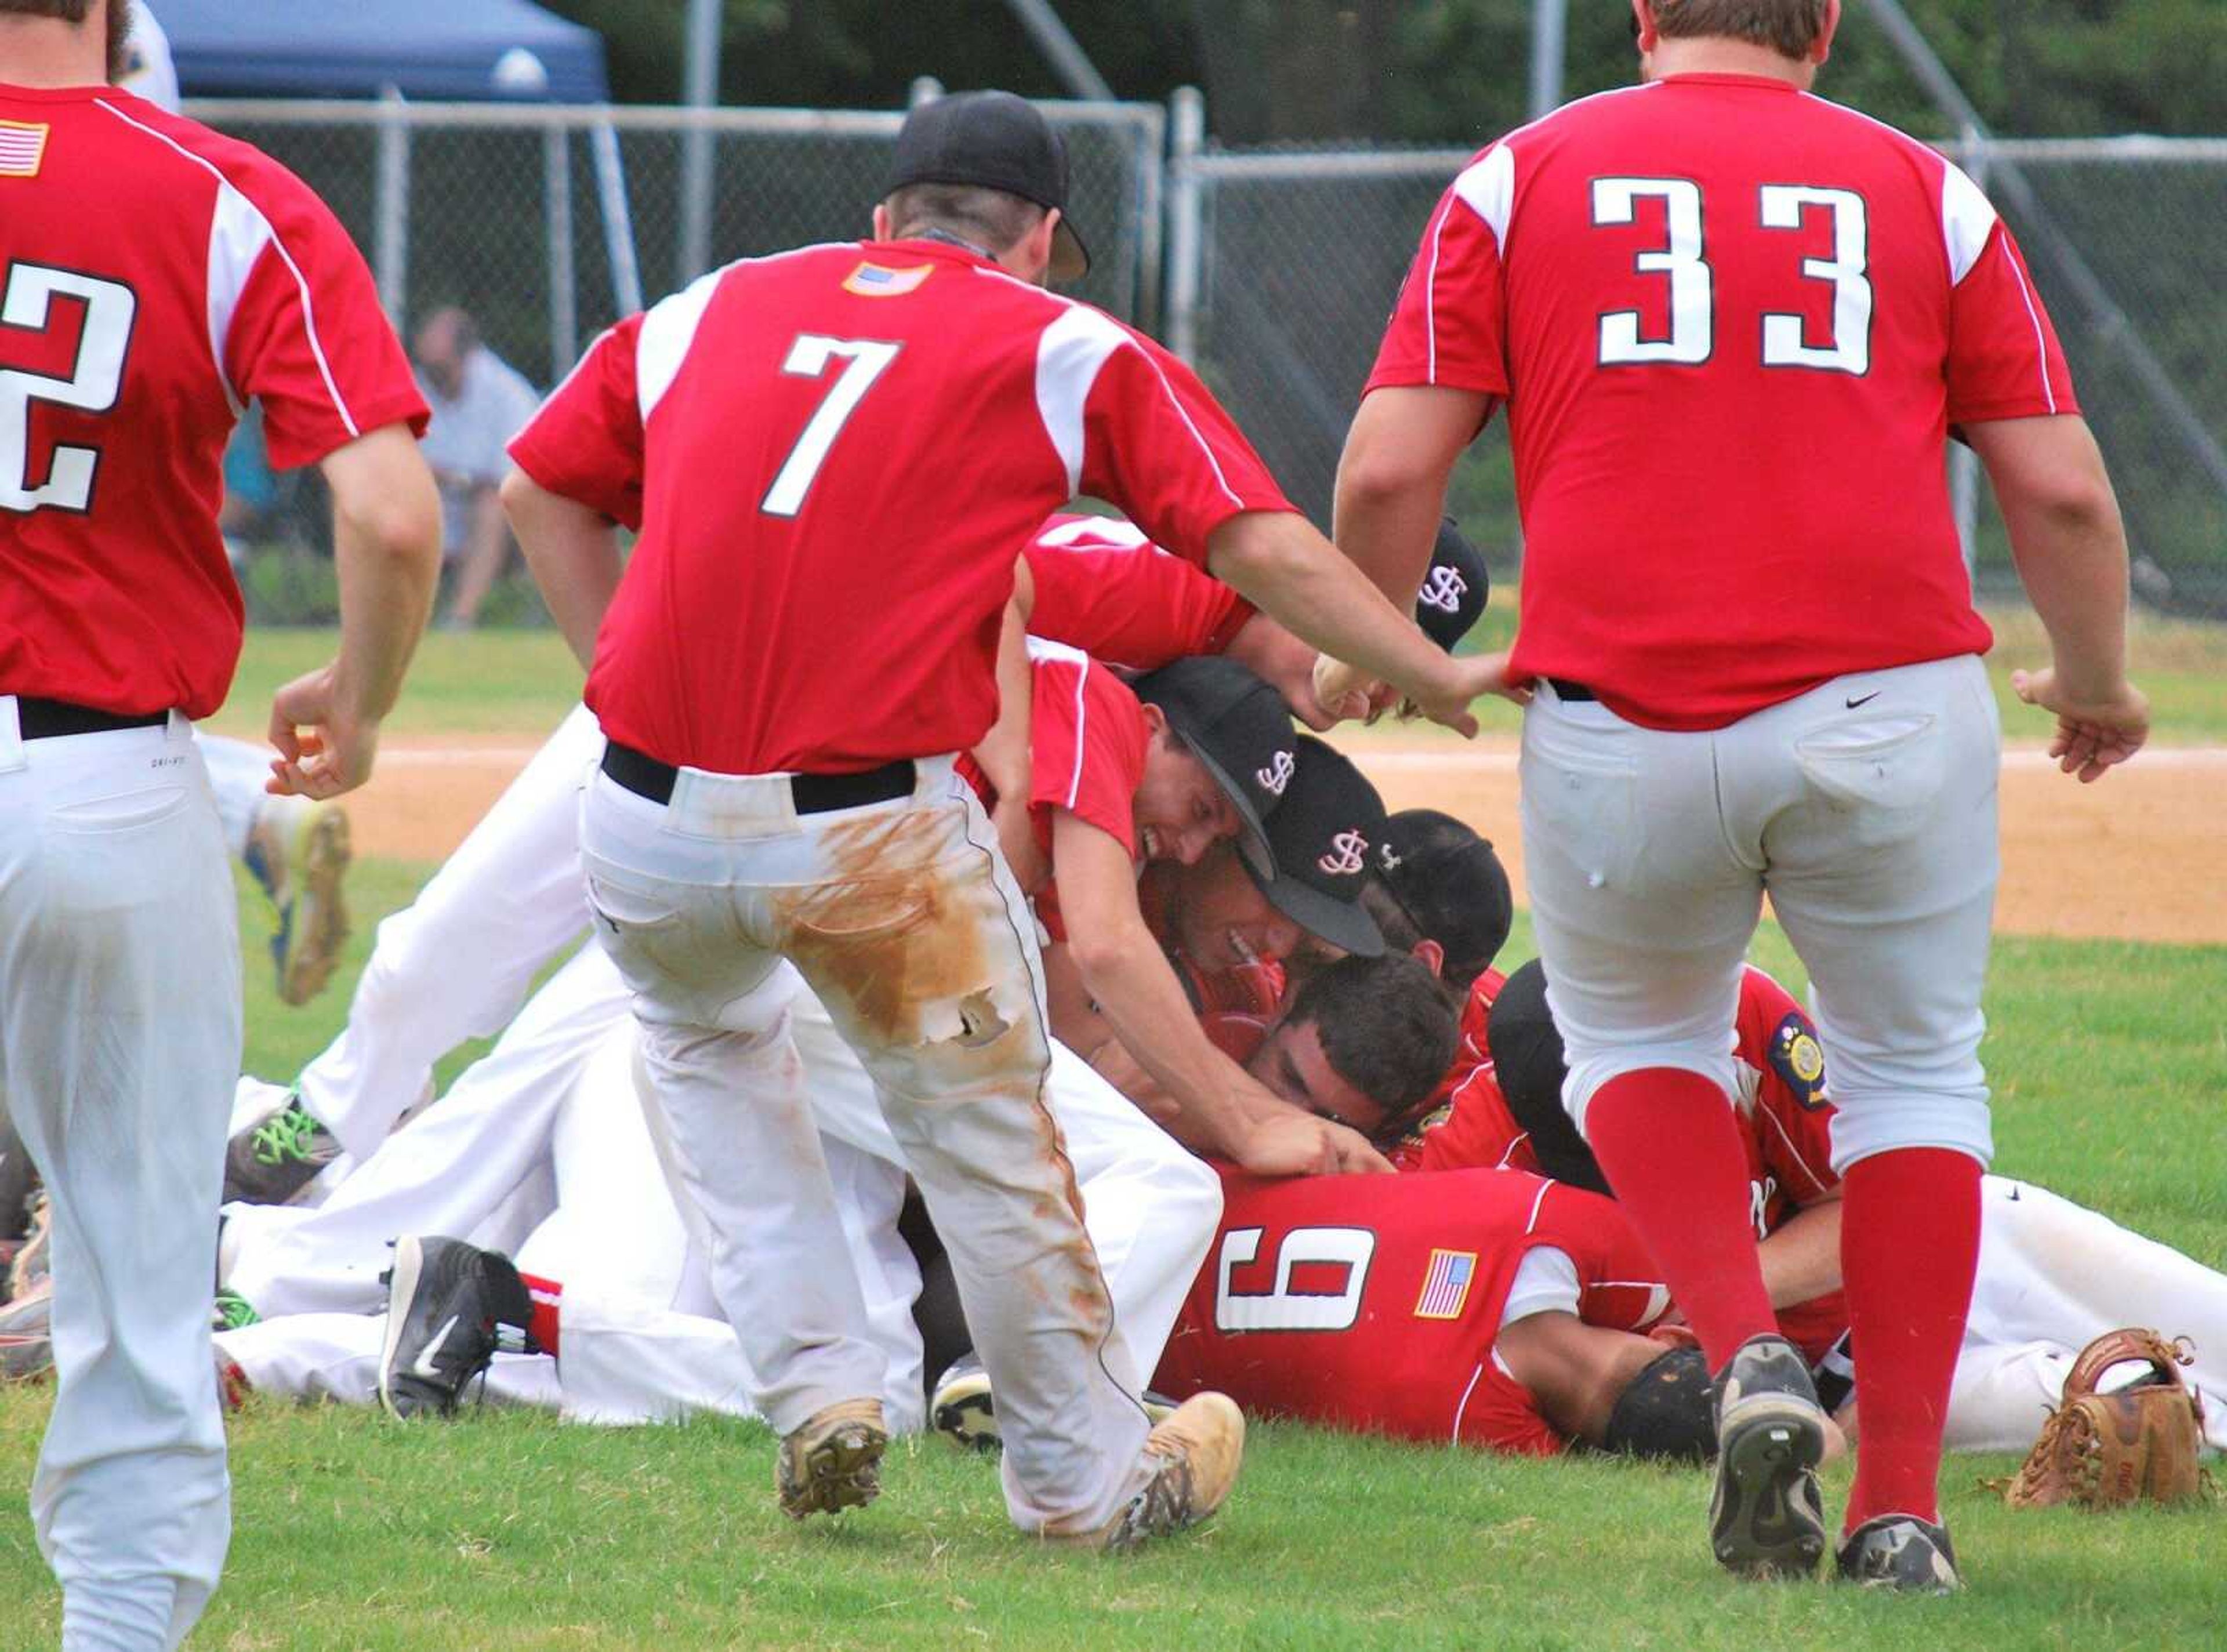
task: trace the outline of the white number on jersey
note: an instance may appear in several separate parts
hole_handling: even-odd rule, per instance
[[[1598,317],[1598,363],[1604,367],[1654,363],[1701,364],[1712,356],[1715,328],[1712,269],[1704,258],[1704,201],[1699,185],[1684,179],[1598,178],[1592,182],[1592,222],[1598,226],[1631,225],[1639,199],[1658,198],[1664,201],[1669,246],[1637,254],[1634,265],[1640,272],[1669,276],[1669,337],[1643,338],[1637,309],[1605,312]],[[1762,318],[1761,363],[1767,367],[1809,367],[1861,375],[1868,370],[1873,297],[1867,275],[1867,223],[1864,198],[1850,190],[1771,183],[1759,188],[1759,221],[1765,229],[1800,230],[1809,207],[1825,207],[1833,219],[1833,255],[1801,260],[1801,277],[1832,284],[1835,297],[1831,336],[1826,343],[1814,346],[1804,339],[1804,318],[1797,312],[1766,312]]]
[[[29,472],[30,408],[40,400],[99,414],[116,405],[136,314],[137,298],[131,289],[114,281],[25,262],[10,264],[0,306],[0,325],[36,332],[47,329],[56,294],[83,300],[84,318],[71,374],[67,380],[16,368],[0,368],[0,508],[29,513],[46,507],[82,513],[90,505],[99,455],[96,449],[61,445],[54,448],[45,482],[35,486]]]
[[[1217,1262],[1215,1317],[1217,1329],[1226,1332],[1277,1331],[1343,1331],[1356,1324],[1376,1238],[1369,1229],[1342,1227],[1300,1227],[1285,1234],[1276,1257],[1274,1286],[1267,1293],[1239,1292],[1231,1289],[1234,1270],[1255,1260],[1265,1229],[1258,1227],[1229,1230],[1223,1238]],[[1292,1292],[1294,1268],[1306,1265],[1345,1267],[1343,1287],[1334,1293]]]
[[[1640,312],[1636,309],[1604,313],[1599,318],[1598,362],[1604,366],[1663,362],[1692,365],[1707,361],[1713,350],[1713,272],[1703,258],[1702,200],[1699,186],[1688,179],[1609,178],[1592,181],[1592,220],[1595,226],[1630,225],[1636,221],[1636,202],[1642,197],[1659,198],[1665,202],[1669,248],[1638,253],[1634,267],[1645,273],[1667,273],[1669,277],[1669,328],[1667,339],[1642,338]]]
[[[902,346],[894,342],[843,340],[807,334],[795,338],[782,367],[783,373],[815,379],[823,377],[832,361],[840,358],[847,362],[833,386],[814,413],[764,497],[761,508],[767,514],[793,518],[798,513],[837,437],[875,381],[897,358]]]

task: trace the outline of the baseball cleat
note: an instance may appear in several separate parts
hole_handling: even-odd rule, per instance
[[[978,1355],[969,1351],[953,1362],[939,1380],[930,1402],[930,1426],[955,1445],[986,1452],[1001,1451],[1002,1441],[990,1379]],[[1167,1419],[1178,1408],[1175,1401],[1147,1390],[1139,1401],[1147,1419],[1156,1425]]]
[[[258,807],[243,859],[277,908],[278,922],[271,941],[279,998],[291,1005],[303,1005],[322,990],[335,971],[340,950],[350,930],[341,885],[351,858],[348,819],[341,807],[328,800],[290,796],[265,798]]]
[[[1206,1521],[1228,1500],[1241,1466],[1245,1432],[1243,1414],[1233,1400],[1211,1390],[1191,1396],[1152,1429],[1142,1452],[1151,1477],[1114,1518],[1095,1532],[1075,1536],[1049,1535],[1046,1540],[1120,1553]]]
[[[51,1281],[42,1279],[30,1294],[10,1299],[0,1311],[0,1382],[33,1381],[47,1374],[53,1367],[51,1312]]]
[[[1806,1364],[1798,1351],[1781,1336],[1765,1335],[1752,1338],[1736,1351],[1717,1380],[1718,1460],[1711,1508],[1711,1544],[1718,1562],[1736,1574],[1761,1579],[1800,1577],[1814,1573],[1826,1542],[1816,1469],[1825,1445],[1824,1421]]]
[[[1842,1540],[1836,1554],[1836,1577],[1866,1588],[1944,1596],[1960,1591],[1963,1587],[1946,1527],[1908,1515],[1891,1514],[1865,1521]]]
[[[223,1202],[282,1205],[294,1200],[343,1151],[336,1138],[302,1106],[297,1092],[289,1089],[279,1107],[233,1136],[227,1143]]]
[[[380,1403],[392,1416],[452,1415],[466,1384],[486,1370],[499,1346],[499,1325],[514,1329],[514,1344],[534,1352],[524,1334],[533,1309],[529,1292],[508,1259],[450,1237],[405,1235],[396,1241],[393,1266],[381,1278],[390,1289],[378,1384]]]
[[[823,1408],[782,1439],[775,1462],[775,1486],[780,1508],[790,1518],[801,1521],[816,1513],[835,1514],[871,1502],[879,1493],[878,1465],[890,1438],[879,1400],[865,1399],[844,1401]]]

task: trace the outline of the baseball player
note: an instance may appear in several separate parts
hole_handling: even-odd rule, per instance
[[[2188,1380],[2206,1398],[2206,1434],[2213,1446],[2227,1446],[2227,1276],[2033,1183],[1989,1175],[1981,1183],[1980,1254],[1972,1301],[1944,1419],[1949,1450],[2024,1451],[2032,1446],[2079,1351],[2103,1332],[2133,1323],[2189,1338],[2196,1358]],[[1828,1165],[1828,1130],[1835,1113],[1822,1056],[1807,1018],[1776,980],[1751,966],[1744,977],[1736,1041],[1742,1133],[1749,1146],[1752,1202],[1766,1286],[1787,1336],[1816,1361],[1820,1386],[1852,1436],[1856,1431],[1837,1246],[1840,1182]],[[1454,1115],[1473,1114],[1467,1139],[1475,1157],[1445,1151],[1441,1163],[1503,1162],[1605,1192],[1598,1168],[1558,1104],[1564,1056],[1535,961],[1512,974],[1490,1028],[1499,1088],[1465,1094]],[[1496,1114],[1502,1146],[1486,1121]]]
[[[1808,1572],[1827,1543],[1814,1464],[1824,1423],[1800,1353],[1777,1335],[1753,1249],[1727,1045],[1745,948],[1765,891],[1809,970],[1820,1034],[1840,1075],[1833,1160],[1845,1179],[1844,1273],[1863,1367],[1865,1427],[1835,1569],[1854,1581],[1929,1591],[1959,1586],[1936,1494],[1941,1429],[1978,1246],[1979,1177],[1991,1148],[1978,1041],[1994,883],[1999,730],[1942,462],[1953,429],[1986,463],[2055,664],[2015,679],[2021,695],[2056,715],[2062,767],[2092,781],[2143,743],[2147,708],[2125,676],[2126,545],[2114,497],[2045,314],[2010,235],[1975,184],[1929,147],[1809,93],[1840,18],[1838,0],[1631,0],[1644,85],[1582,99],[1485,148],[1431,216],[1343,454],[1336,511],[1339,542],[1395,596],[1413,590],[1452,466],[1496,406],[1507,402],[1527,555],[1515,666],[1538,691],[1526,714],[1521,777],[1528,880],[1555,1018],[1572,1054],[1565,1100],[1691,1321],[1722,1389],[1722,1440],[1709,1524],[1712,1553],[1742,1575]]]
[[[30,1497],[35,1537],[62,1585],[65,1648],[169,1648],[186,1634],[215,1585],[229,1537],[227,1482],[206,1310],[226,1122],[242,1038],[235,909],[217,816],[189,724],[223,702],[240,648],[241,609],[216,521],[223,443],[245,403],[260,401],[275,462],[319,465],[332,487],[344,612],[339,658],[278,692],[271,715],[276,789],[329,798],[362,781],[430,602],[434,528],[430,482],[412,437],[425,414],[361,258],[329,214],[297,179],[256,151],[109,86],[131,17],[125,0],[0,0],[0,510],[8,513],[9,576],[0,583],[0,1090],[51,1199],[52,1325],[60,1381]]]
[[[1008,1508],[1024,1531],[1115,1547],[1193,1522],[1228,1495],[1241,1449],[1241,1419],[1228,1402],[1203,1399],[1148,1432],[1130,1373],[1107,1368],[1108,1304],[1041,1091],[1046,1061],[1039,967],[1018,893],[953,757],[980,743],[1019,682],[1011,552],[1051,510],[1085,488],[1119,505],[1159,543],[1210,566],[1312,642],[1337,632],[1447,720],[1472,728],[1466,699],[1498,686],[1500,661],[1449,662],[1402,616],[1347,577],[1193,377],[1155,346],[1038,284],[1086,260],[1065,214],[1066,156],[1043,118],[1017,98],[987,92],[928,104],[909,116],[873,239],[730,265],[604,335],[514,445],[509,512],[558,623],[590,672],[587,696],[610,743],[583,806],[583,855],[603,939],[635,990],[648,1068],[693,1199],[716,1235],[712,1272],[779,1434],[781,1502],[800,1517],[871,1498],[885,1435],[856,1280],[821,1265],[840,1237],[781,1008],[758,992],[783,955],[794,961],[865,1062],[953,1259],[985,1356],[1009,1405]],[[639,500],[643,532],[622,577],[614,523]],[[902,542],[856,530],[905,513]],[[821,640],[839,631],[853,647],[829,658]]]

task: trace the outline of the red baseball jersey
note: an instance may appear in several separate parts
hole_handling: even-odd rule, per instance
[[[1055,515],[1030,544],[1026,552],[1036,590],[1031,630],[1036,635],[1074,645],[1108,665],[1141,673],[1187,656],[1222,654],[1255,610],[1232,590],[1190,564],[1162,552],[1134,525],[1117,519],[1063,514]]]
[[[1474,980],[1462,1007],[1457,1057],[1444,1081],[1406,1137],[1388,1151],[1387,1157],[1399,1170],[1468,1167],[1482,1161],[1466,1154],[1449,1155],[1443,1145],[1434,1150],[1431,1143],[1462,1117],[1474,1118],[1474,1109],[1457,1110],[1464,1089],[1480,1078],[1490,1085],[1492,1064],[1486,1033],[1490,1011],[1506,979],[1502,972],[1488,967]],[[1535,1170],[1536,1165],[1528,1160],[1510,1163],[1516,1169]]]
[[[427,411],[359,253],[328,209],[299,179],[257,150],[109,86],[46,90],[0,86],[0,518],[5,521],[7,573],[0,581],[0,692],[61,699],[126,715],[178,709],[196,718],[215,711],[228,693],[241,641],[242,605],[218,526],[223,450],[246,402],[260,401],[271,462],[286,468],[318,460],[366,431],[402,421],[422,433]]]
[[[1934,150],[1889,127],[1770,78],[1697,73],[1583,99],[1491,144],[1458,176],[1430,218],[1369,386],[1445,385],[1507,401],[1526,557],[1514,670],[1583,681],[1624,718],[1669,730],[1719,727],[1841,674],[1986,650],[1992,635],[1974,610],[1943,475],[1944,437],[1954,424],[2077,411],[2064,360],[2011,235],[1976,185]]]
[[[1197,562],[1213,530],[1241,511],[1291,509],[1251,448],[1187,367],[1101,312],[1011,277],[986,259],[941,242],[825,245],[725,266],[603,335],[512,445],[512,457],[541,486],[641,525],[640,538],[600,634],[585,696],[609,737],[666,762],[730,773],[848,771],[973,746],[995,714],[995,641],[1016,558],[1050,512],[1086,491],[1120,507],[1159,545]]]
[[[1550,1246],[1569,1256],[1580,1280],[1580,1317],[1614,1329],[1643,1330],[1666,1310],[1668,1295],[1615,1204],[1596,1195],[1517,1172],[1471,1171],[1430,1177],[1337,1177],[1262,1182],[1224,1167],[1225,1217],[1169,1342],[1152,1386],[1178,1399],[1209,1387],[1225,1392],[1248,1409],[1430,1443],[1468,1445],[1529,1455],[1552,1455],[1566,1445],[1525,1389],[1496,1365],[1493,1351],[1509,1289],[1524,1255]]]

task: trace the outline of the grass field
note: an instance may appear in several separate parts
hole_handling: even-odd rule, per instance
[[[1260,1426],[1231,1508],[1207,1532],[1118,1563],[1041,1553],[1008,1531],[991,1469],[928,1440],[895,1451],[879,1505],[835,1527],[792,1528],[772,1509],[769,1436],[746,1424],[600,1431],[491,1411],[449,1426],[391,1427],[372,1413],[257,1401],[232,1423],[236,1534],[226,1583],[191,1645],[251,1652],[801,1647],[1435,1648],[2109,1647],[2217,1645],[2221,1514],[2009,1515],[1975,1482],[2012,1466],[2003,1459],[1953,1458],[1943,1486],[1973,1591],[1952,1603],[1878,1599],[1824,1586],[1737,1587],[1708,1564],[1701,1539],[1705,1477],[1577,1459],[1535,1464]],[[2227,1266],[2227,949],[2009,939],[1998,947],[1986,1056],[1997,1091],[2000,1170],[2041,1182],[2218,1266]],[[577,674],[552,636],[431,637],[395,734],[545,732],[577,690]],[[245,889],[250,1069],[286,1077],[336,1030],[378,915],[406,901],[431,868],[373,860],[352,882],[358,929],[332,991],[306,1010],[278,1005],[258,947],[269,915]],[[58,1605],[20,1502],[45,1416],[42,1388],[0,1392],[0,1652],[54,1643]],[[2182,683],[2169,730],[2185,742],[2227,738],[2217,639],[2194,638],[2147,681]],[[270,685],[323,657],[328,636],[258,635],[235,703],[266,704]],[[1799,983],[1784,940],[1766,931],[1758,961]],[[1509,960],[1532,951],[1520,916]]]

